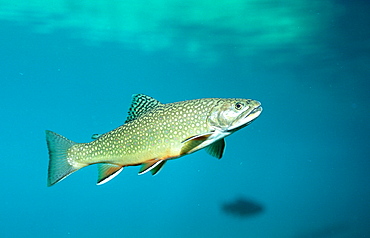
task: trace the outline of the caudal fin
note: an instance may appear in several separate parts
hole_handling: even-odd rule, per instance
[[[55,184],[63,179],[80,168],[74,168],[68,161],[68,157],[67,150],[71,147],[76,143],[56,133],[47,130],[46,133],[47,144],[49,151],[49,160],[48,177],[47,186],[51,186]]]

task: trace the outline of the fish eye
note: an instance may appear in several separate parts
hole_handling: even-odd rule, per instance
[[[242,103],[238,102],[235,104],[235,109],[237,110],[241,110],[244,106]]]

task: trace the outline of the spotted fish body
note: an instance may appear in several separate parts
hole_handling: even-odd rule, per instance
[[[139,175],[149,171],[154,175],[163,167],[167,160],[177,158],[204,148],[212,155],[218,158],[222,157],[225,143],[223,138],[244,127],[258,117],[262,110],[259,102],[248,99],[230,99],[212,98],[200,99],[164,104],[146,95],[136,94],[133,99],[127,120],[123,125],[105,134],[92,136],[97,139],[89,143],[75,143],[62,136],[50,131],[46,131],[49,153],[48,187],[53,185],[79,169],[92,164],[98,164],[98,184],[102,184],[112,179],[127,166],[142,165]]]

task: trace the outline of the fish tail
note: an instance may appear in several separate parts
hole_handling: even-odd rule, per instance
[[[76,143],[54,132],[46,130],[46,136],[47,144],[49,152],[49,158],[48,177],[47,186],[51,186],[55,184],[63,179],[75,171],[79,169],[72,166],[68,161],[68,149],[75,145]]]

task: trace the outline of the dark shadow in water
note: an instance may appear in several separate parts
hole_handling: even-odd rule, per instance
[[[236,199],[236,200],[222,204],[221,208],[223,212],[237,217],[243,218],[253,216],[257,214],[261,213],[264,211],[264,207],[260,204],[252,200],[241,197],[240,197]]]

